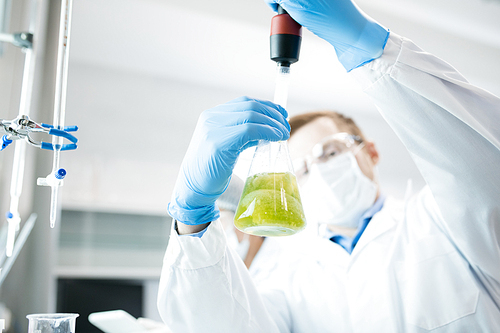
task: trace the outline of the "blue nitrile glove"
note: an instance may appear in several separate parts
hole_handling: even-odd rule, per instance
[[[265,0],[276,12],[277,4],[281,5],[290,15],[296,21],[321,38],[329,42],[335,49],[339,60],[346,70],[349,71],[373,60],[381,56],[389,35],[389,30],[383,27],[365,14],[350,0]]]
[[[216,220],[219,216],[219,211],[215,204],[216,199],[225,191],[228,184],[238,157],[241,152],[247,148],[257,145],[258,140],[279,141],[288,139],[290,127],[286,120],[287,114],[286,110],[281,107],[270,102],[242,97],[203,112],[200,117],[182,164],[171,201],[168,205],[168,213],[178,221],[190,225],[196,225],[210,222]]]

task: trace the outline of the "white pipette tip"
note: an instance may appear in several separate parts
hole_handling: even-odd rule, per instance
[[[57,212],[57,204],[58,198],[59,186],[52,186],[51,189],[51,198],[50,211],[50,215],[49,219],[51,228],[54,228],[56,220]]]
[[[6,251],[6,257],[10,257],[9,258],[12,256],[13,252],[13,245],[11,246],[7,246]]]

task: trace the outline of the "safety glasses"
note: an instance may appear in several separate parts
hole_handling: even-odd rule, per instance
[[[311,153],[302,158],[295,159],[292,163],[296,177],[299,178],[307,174],[312,164],[317,163],[324,163],[346,152],[350,151],[355,155],[364,147],[364,143],[360,136],[342,132],[324,138],[312,148]]]

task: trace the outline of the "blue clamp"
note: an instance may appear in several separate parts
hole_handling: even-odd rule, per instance
[[[66,132],[74,132],[78,130],[78,127],[76,126],[67,126],[62,129]],[[51,129],[52,128],[54,128],[54,126],[49,124],[41,123],[40,125],[43,127]]]
[[[73,143],[70,144],[62,144],[60,150],[62,151],[73,150],[77,148],[76,144],[78,140],[77,138],[67,132],[74,132],[78,130],[78,126],[70,126],[66,127],[62,130],[54,128],[54,126],[42,123],[41,126],[50,129],[48,134],[65,138]],[[54,150],[53,143],[41,142],[41,148],[48,150]]]
[[[5,148],[13,142],[13,140],[8,139],[7,135],[3,135],[2,138],[2,148],[1,146],[0,151],[4,150]]]
[[[64,151],[70,150],[74,150],[78,147],[77,146],[76,144],[63,144],[59,150]],[[54,150],[53,143],[41,142],[41,148],[43,149],[50,150]]]

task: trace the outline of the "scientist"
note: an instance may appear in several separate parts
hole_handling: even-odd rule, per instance
[[[361,85],[407,148],[427,183],[426,187],[402,203],[382,195],[372,173],[379,156],[374,145],[350,128],[324,114],[295,127],[289,148],[297,166],[305,205],[317,204],[317,217],[330,225],[331,237],[302,242],[266,283],[256,288],[246,268],[235,252],[227,246],[215,201],[224,192],[240,152],[262,140],[288,140],[290,130],[285,109],[268,102],[245,98],[237,99],[202,113],[185,156],[168,210],[176,222],[164,261],[158,300],[159,311],[166,324],[176,332],[500,332],[500,114],[500,99],[470,84],[450,65],[430,54],[424,52],[409,40],[389,31],[365,15],[349,0],[281,0],[280,4],[296,21],[333,45],[340,62]],[[348,174],[347,182],[337,187],[336,172]]]

